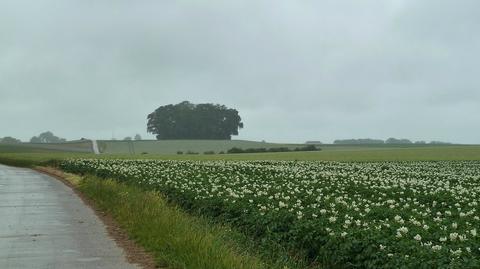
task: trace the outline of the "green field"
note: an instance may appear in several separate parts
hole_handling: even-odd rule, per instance
[[[207,151],[212,151],[216,153],[225,152],[234,147],[245,149],[250,148],[273,148],[284,147],[293,148],[301,146],[301,144],[291,144],[271,143],[251,141],[241,140],[164,140],[160,141],[154,140],[130,141],[121,141],[103,140],[98,142],[101,153],[110,154],[177,154],[178,150],[184,153],[199,153],[201,154]]]
[[[283,144],[238,140],[227,141],[223,140],[178,140],[158,141],[154,140],[132,141],[122,141],[102,140],[98,142],[102,155],[92,155],[92,145],[90,141],[80,141],[57,144],[33,144],[29,143],[15,144],[0,144],[0,158],[7,155],[11,158],[34,160],[62,159],[66,157],[72,158],[79,154],[82,158],[91,153],[91,157],[102,158],[130,158],[135,154],[135,158],[150,159],[185,159],[208,160],[312,160],[337,161],[424,161],[447,160],[480,160],[480,145],[334,145],[328,144],[320,145],[321,151],[315,152],[295,152],[273,153],[241,154],[217,154],[235,147],[244,149],[251,148],[272,148],[287,147],[292,149],[304,145],[300,144]],[[208,150],[217,153],[212,155],[204,155]],[[183,154],[176,154],[180,150]]]
[[[332,268],[329,266],[323,267],[319,264],[348,264],[354,262],[366,267],[366,263],[372,263],[372,268],[386,260],[384,256],[378,257],[379,250],[357,251],[357,247],[362,250],[365,244],[387,246],[394,252],[402,255],[390,260],[390,268],[396,268],[408,262],[416,265],[429,261],[444,265],[451,261],[442,261],[439,257],[447,257],[450,250],[455,251],[461,245],[444,246],[441,253],[426,253],[415,245],[417,238],[434,239],[433,234],[409,226],[412,233],[408,239],[397,244],[398,239],[384,239],[395,234],[394,230],[375,234],[375,243],[369,244],[372,237],[361,230],[349,230],[345,236],[353,236],[347,240],[343,237],[343,229],[329,222],[323,223],[311,221],[306,225],[294,223],[291,230],[300,232],[294,235],[297,240],[284,240],[281,233],[267,233],[260,236],[254,232],[267,225],[271,231],[276,227],[274,223],[284,223],[276,217],[283,218],[284,214],[271,218],[269,223],[263,223],[265,216],[241,216],[233,219],[250,221],[246,223],[235,223],[228,219],[217,219],[220,202],[211,204],[189,202],[175,193],[161,192],[145,190],[137,184],[122,184],[123,175],[113,173],[118,170],[112,169],[107,176],[116,181],[105,181],[100,178],[92,178],[82,179],[82,192],[86,193],[100,205],[108,205],[102,209],[111,214],[147,249],[154,252],[158,259],[172,265],[184,262],[190,264],[195,264],[193,268],[285,268],[282,264],[291,263],[288,269],[307,268],[301,265],[305,262],[311,263],[310,268]],[[244,165],[249,169],[254,169],[257,176],[250,177],[253,173],[248,171],[243,174],[249,178],[238,182],[253,181],[245,186],[255,186],[263,184],[269,180],[271,186],[279,186],[279,180],[268,175],[272,170],[265,168],[259,169],[259,165],[274,164],[279,167],[278,173],[291,173],[280,177],[287,186],[296,180],[298,189],[311,183],[301,181],[305,176],[312,176],[319,166],[334,169],[324,175],[331,176],[336,174],[336,179],[316,189],[326,190],[341,180],[347,171],[354,178],[358,179],[355,184],[345,190],[356,190],[359,180],[368,179],[361,188],[367,189],[373,186],[385,186],[369,179],[378,179],[377,174],[386,180],[399,180],[398,175],[406,176],[405,182],[411,182],[410,175],[434,175],[430,183],[415,187],[420,190],[426,186],[434,185],[439,177],[448,177],[445,182],[460,182],[465,171],[476,177],[478,162],[435,162],[439,161],[457,161],[480,160],[480,145],[364,145],[360,146],[336,145],[321,145],[322,151],[314,152],[295,152],[244,154],[158,154],[136,152],[134,156],[123,148],[127,142],[119,141],[106,141],[112,152],[115,146],[118,154],[107,154],[95,155],[88,150],[83,152],[79,149],[89,149],[90,143],[62,145],[41,145],[44,147],[34,147],[23,144],[16,146],[0,145],[0,163],[14,166],[31,167],[40,165],[58,167],[65,166],[65,159],[105,159],[106,163],[125,163],[123,171],[144,175],[147,171],[176,173],[177,177],[171,184],[176,184],[186,180],[181,186],[196,182],[200,167],[208,172],[212,163],[219,167],[235,167]],[[175,151],[190,148],[214,150],[232,146],[239,141],[222,144],[217,141],[202,141],[196,144],[191,141],[133,141],[136,148],[149,148],[154,152],[165,150]],[[152,227],[172,227],[171,223],[152,222],[173,211],[182,225],[176,224],[172,226],[181,227],[170,232],[179,238],[174,246],[166,249],[159,248],[157,244],[160,240],[171,241],[170,237],[164,237],[165,233],[152,233]],[[312,243],[302,234],[318,231],[325,227],[338,230],[338,236],[325,243],[319,242],[329,237],[314,234],[313,238],[323,238]],[[143,202],[135,203],[140,198],[150,193],[158,195],[146,211],[140,211],[144,206]],[[373,211],[371,218],[376,221],[375,214],[390,213],[389,220],[404,216],[405,210],[391,212],[383,207],[381,212]],[[79,162],[77,167],[70,167],[71,172],[86,172],[96,174],[94,170],[85,171],[76,169],[89,169],[85,160],[72,160],[73,164]],[[477,259],[467,256],[457,264],[475,263],[475,266],[453,267],[451,268],[477,268]],[[154,160],[217,160],[216,162],[158,162]],[[290,160],[295,162],[241,162],[241,160]],[[278,261],[279,267],[245,264],[252,261],[256,264],[263,264]],[[239,239],[223,241],[233,233],[238,234]],[[404,255],[418,255],[418,259],[403,260]],[[227,178],[233,170],[228,168],[220,178]],[[327,192],[321,197],[328,197],[342,186],[332,188],[332,193]],[[232,211],[226,211],[221,216],[228,216],[238,211],[233,207]],[[161,201],[164,194],[169,198],[166,208]],[[196,261],[210,261],[204,267],[198,266]],[[312,257],[302,254],[310,251],[320,254]],[[224,232],[223,221],[233,227]],[[298,173],[298,167],[305,167],[304,176]],[[138,221],[130,222],[132,212],[140,212],[133,218]],[[463,228],[465,232],[475,233],[468,225]],[[153,173],[149,179],[158,179],[163,177]],[[212,214],[197,214],[213,208]],[[318,225],[319,229],[308,229],[312,223]],[[146,166],[140,169],[135,166],[128,166],[129,163]],[[250,142],[246,142],[243,147],[256,147]],[[435,196],[434,199],[450,199],[449,197]],[[226,256],[218,257],[214,253],[226,253]],[[123,193],[127,193],[133,197],[126,199]],[[468,244],[462,243],[462,247],[467,251]],[[353,215],[356,211],[349,210],[347,215]],[[188,249],[189,257],[185,256],[184,249]],[[151,161],[138,161],[138,159],[154,159]],[[295,202],[305,195],[301,192]],[[158,164],[172,164],[164,168]],[[186,164],[193,164],[185,169],[181,168]],[[182,173],[193,173],[188,178]],[[429,222],[428,227],[434,227],[434,223]],[[347,242],[357,242],[353,247]],[[419,193],[414,193],[412,200],[417,197]],[[340,161],[338,162],[314,162],[316,161]],[[363,173],[372,170],[373,175]],[[477,184],[476,180],[465,184]],[[191,190],[203,190],[203,188],[191,188]],[[242,200],[246,208],[250,204]],[[313,248],[304,248],[304,246],[318,246]],[[311,188],[305,188],[304,192],[309,192]],[[297,189],[284,187],[289,191]],[[429,197],[427,192],[421,198]],[[245,171],[241,167],[235,171]],[[251,246],[243,242],[253,242]],[[293,253],[292,258],[285,253]],[[277,143],[271,147],[280,147]],[[411,181],[423,183],[423,180]],[[185,210],[194,214],[185,214]],[[294,170],[286,169],[295,166]],[[362,239],[355,241],[356,236]],[[435,250],[440,247],[435,244]],[[394,182],[388,186],[398,184]],[[392,193],[392,197],[398,194]]]
[[[282,147],[295,148],[303,145],[301,144],[293,144],[271,143],[241,140],[166,140],[162,141],[152,140],[130,141],[104,140],[99,140],[98,143],[101,153],[106,154],[177,154],[178,150],[184,153],[203,153],[207,151],[212,151],[216,153],[225,152],[234,147],[245,149],[250,148],[277,148]],[[92,144],[89,139],[84,141],[77,141],[62,143],[34,144],[34,143],[8,144],[0,144],[0,153],[26,153],[33,152],[37,153],[58,152],[84,152],[92,153]]]
[[[480,268],[480,238],[477,231],[480,223],[478,196],[480,192],[480,161],[402,162],[348,162],[256,161],[196,161],[113,159],[96,160],[88,159],[66,160],[59,165],[61,169],[70,173],[94,175],[148,191],[157,191],[186,211],[204,216],[219,224],[227,223],[257,243],[256,249],[269,253],[273,246],[279,245],[294,257],[307,261],[310,269],[341,268]],[[147,217],[144,222],[153,221]]]
[[[84,141],[76,141],[61,143],[31,143],[9,144],[4,144],[0,143],[0,153],[40,153],[63,152],[92,153],[92,145],[90,141],[86,140]]]
[[[191,155],[163,154],[152,154],[136,155],[135,158],[141,159],[204,160],[298,160],[313,161],[317,160],[328,161],[343,161],[347,162],[356,161],[430,161],[453,160],[480,160],[480,146],[474,145],[469,146],[438,146],[416,147],[364,147],[352,146],[348,147],[344,146],[322,146],[322,151],[316,152],[296,152],[274,153],[240,154]],[[95,155],[90,153],[72,152],[46,151],[35,151],[29,152],[20,150],[7,152],[0,150],[0,163],[15,165],[25,166],[25,164],[35,165],[68,158],[132,158],[132,155],[126,154],[107,154]]]

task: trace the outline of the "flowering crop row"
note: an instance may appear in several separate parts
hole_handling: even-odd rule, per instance
[[[119,160],[76,159],[64,161],[60,166],[67,171],[81,173],[92,173],[102,177],[110,177],[160,191],[186,208],[230,222],[249,234],[261,239],[281,244],[287,248],[304,253],[309,259],[342,267],[373,268],[480,268],[480,216],[478,200],[480,196],[480,162],[421,162],[365,163],[255,161],[239,161],[235,162],[217,161],[203,162],[195,161]]]

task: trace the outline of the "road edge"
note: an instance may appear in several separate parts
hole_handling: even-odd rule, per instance
[[[60,170],[50,167],[37,166],[31,169],[54,178],[58,180],[71,189],[82,201],[86,206],[92,209],[95,214],[103,223],[110,237],[114,240],[118,247],[122,249],[125,255],[127,262],[137,265],[144,269],[148,269],[167,268],[165,267],[158,267],[152,254],[151,254],[129,237],[128,233],[120,226],[110,214],[99,209],[92,200],[87,197],[78,189],[76,184],[67,178],[66,173]]]

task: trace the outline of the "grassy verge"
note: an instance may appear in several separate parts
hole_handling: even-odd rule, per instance
[[[159,263],[165,263],[172,268],[203,268],[207,269],[218,268],[265,268],[262,262],[236,248],[231,244],[222,240],[228,231],[223,229],[211,226],[201,220],[186,214],[177,208],[167,204],[160,194],[153,192],[146,192],[137,188],[118,183],[112,180],[102,180],[87,176],[79,185],[79,189],[100,208],[110,213],[133,238],[148,251],[152,252]]]
[[[227,269],[285,268],[304,268],[300,263],[289,260],[289,258],[279,259],[279,255],[274,257],[262,255],[253,251],[253,243],[241,234],[225,226],[215,224],[204,218],[187,214],[177,207],[169,203],[157,192],[147,191],[112,180],[101,179],[93,176],[81,176],[61,172],[61,176],[93,202],[97,208],[110,214],[127,233],[140,245],[153,254],[158,265],[166,265],[170,268]],[[39,169],[58,176],[57,170]]]
[[[0,163],[3,164],[18,167],[24,167],[31,168],[37,166],[52,166],[56,167],[59,162],[66,159],[71,158],[87,158],[90,156],[96,156],[92,154],[80,153],[4,153],[0,152]]]

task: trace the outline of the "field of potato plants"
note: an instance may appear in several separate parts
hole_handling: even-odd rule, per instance
[[[480,161],[361,163],[274,161],[190,161],[78,159],[63,161],[60,167],[65,171],[86,174],[94,174],[103,178],[112,178],[149,189],[157,190],[187,210],[203,214],[223,222],[228,222],[247,234],[263,242],[271,242],[306,256],[314,264],[345,268],[480,268],[480,216],[478,200],[480,196]]]

